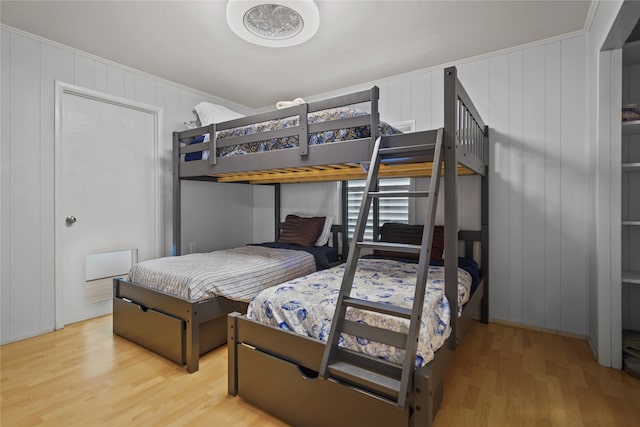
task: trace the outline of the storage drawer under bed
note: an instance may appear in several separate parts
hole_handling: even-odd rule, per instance
[[[317,426],[340,425],[361,426],[384,425],[408,425],[408,411],[400,411],[395,405],[352,388],[318,378],[315,372],[303,372],[297,365],[245,345],[238,345],[237,350],[239,395],[244,399],[283,420],[297,426]]]
[[[158,311],[144,307],[132,301],[119,298],[113,298],[113,332],[181,365],[185,363],[185,321]]]

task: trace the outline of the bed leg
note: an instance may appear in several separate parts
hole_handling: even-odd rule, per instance
[[[410,426],[415,427],[431,427],[434,418],[438,408],[436,403],[437,401],[435,392],[433,389],[430,379],[418,375],[414,375],[413,396],[414,396],[413,409],[413,413],[410,420]]]
[[[188,316],[189,318],[186,331],[186,354],[187,372],[192,373],[199,370],[199,323],[197,317],[197,312],[191,311]]]
[[[227,333],[228,363],[228,394],[233,396],[237,395],[238,391],[237,362],[237,319],[241,314],[237,312],[232,312],[227,317],[227,322],[228,326]]]

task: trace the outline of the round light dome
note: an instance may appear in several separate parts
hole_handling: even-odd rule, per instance
[[[228,0],[226,12],[228,25],[239,36],[245,40],[258,45],[270,47],[282,47],[293,46],[304,42],[310,38],[317,32],[319,25],[319,15],[317,7],[312,0],[285,0],[267,4],[263,1],[241,0]]]

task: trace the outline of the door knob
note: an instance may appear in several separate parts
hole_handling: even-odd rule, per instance
[[[73,224],[77,221],[76,217],[72,216],[67,216],[65,220],[66,224],[69,226]]]

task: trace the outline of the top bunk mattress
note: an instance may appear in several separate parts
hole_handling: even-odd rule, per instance
[[[247,317],[261,322],[326,342],[329,335],[345,264],[308,275],[268,289],[258,294],[248,307]],[[385,259],[359,259],[351,295],[360,299],[389,303],[411,309],[418,268],[418,264]],[[451,332],[449,303],[445,295],[444,266],[430,266],[419,338],[416,367],[421,367],[433,359],[436,350],[442,346]],[[404,356],[403,350],[343,333],[339,343],[343,347],[401,364]],[[348,308],[347,319],[390,330],[407,332],[409,321],[382,314]],[[462,307],[470,298],[473,278],[466,270],[458,268],[458,306]]]
[[[203,301],[217,296],[221,296],[235,301],[248,302],[262,290],[281,283],[316,271],[316,262],[313,255],[305,251],[257,246],[246,246],[225,250],[161,258],[141,262],[133,266],[129,274],[130,281],[139,285],[166,293],[192,302]]]

